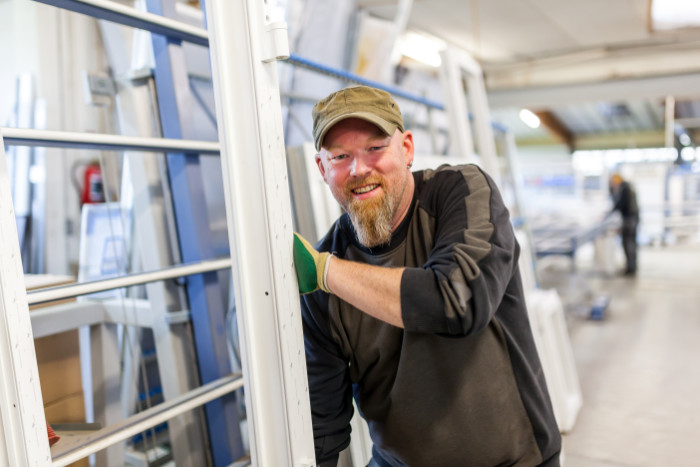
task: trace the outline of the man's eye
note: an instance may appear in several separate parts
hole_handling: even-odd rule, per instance
[[[369,150],[371,152],[379,151],[383,149],[385,147],[383,146],[372,146],[374,147],[370,147]]]
[[[340,161],[348,157],[347,154],[341,154],[333,156],[332,157],[331,159],[334,161]]]

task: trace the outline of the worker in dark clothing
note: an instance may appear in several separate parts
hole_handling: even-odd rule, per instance
[[[626,259],[626,267],[624,271],[624,275],[635,275],[637,268],[637,229],[639,221],[639,211],[635,191],[632,185],[623,179],[620,174],[616,173],[610,177],[610,191],[613,201],[613,206],[611,213],[618,211],[622,217],[621,240]]]
[[[413,134],[405,129],[398,106],[387,92],[363,86],[340,90],[317,103],[313,110],[316,162],[326,183],[345,211],[315,247],[294,234],[294,261],[300,289],[316,459],[318,466],[335,466],[340,452],[349,445],[354,397],[361,416],[367,421],[373,444],[371,467],[429,467],[560,466],[561,440],[528,317],[518,265],[519,250],[507,209],[492,178],[476,165],[442,166],[434,170],[411,171],[414,155]]]

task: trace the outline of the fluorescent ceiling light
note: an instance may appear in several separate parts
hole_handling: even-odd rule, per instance
[[[689,27],[700,27],[700,3],[696,0],[652,0],[651,11],[651,24],[653,30],[666,30]]]
[[[693,161],[697,156],[697,150],[691,147],[684,147],[681,151],[680,155],[683,160],[687,162]]]
[[[401,54],[412,59],[420,62],[432,67],[439,67],[441,63],[440,51],[446,47],[444,42],[436,38],[414,32],[408,31],[399,40],[399,50]]]
[[[539,117],[529,110],[527,109],[521,109],[519,113],[520,119],[526,124],[532,128],[538,128],[540,125],[540,121]]]

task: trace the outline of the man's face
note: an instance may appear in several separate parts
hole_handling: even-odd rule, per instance
[[[386,135],[376,126],[363,120],[351,118],[337,123],[326,135],[320,152],[316,157],[317,164],[334,197],[349,214],[361,243],[369,248],[389,243],[392,232],[406,215],[411,203],[414,186],[413,177],[408,167],[413,159],[413,140],[410,131],[402,133],[398,130],[391,136]]]

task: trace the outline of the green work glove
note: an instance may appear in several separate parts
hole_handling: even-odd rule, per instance
[[[301,294],[305,294],[313,292],[319,289],[319,288],[325,292],[330,293],[325,281],[326,268],[328,267],[328,262],[331,255],[326,252],[319,252],[312,247],[306,240],[296,233],[294,233],[293,248],[293,254],[298,283],[299,290]]]

